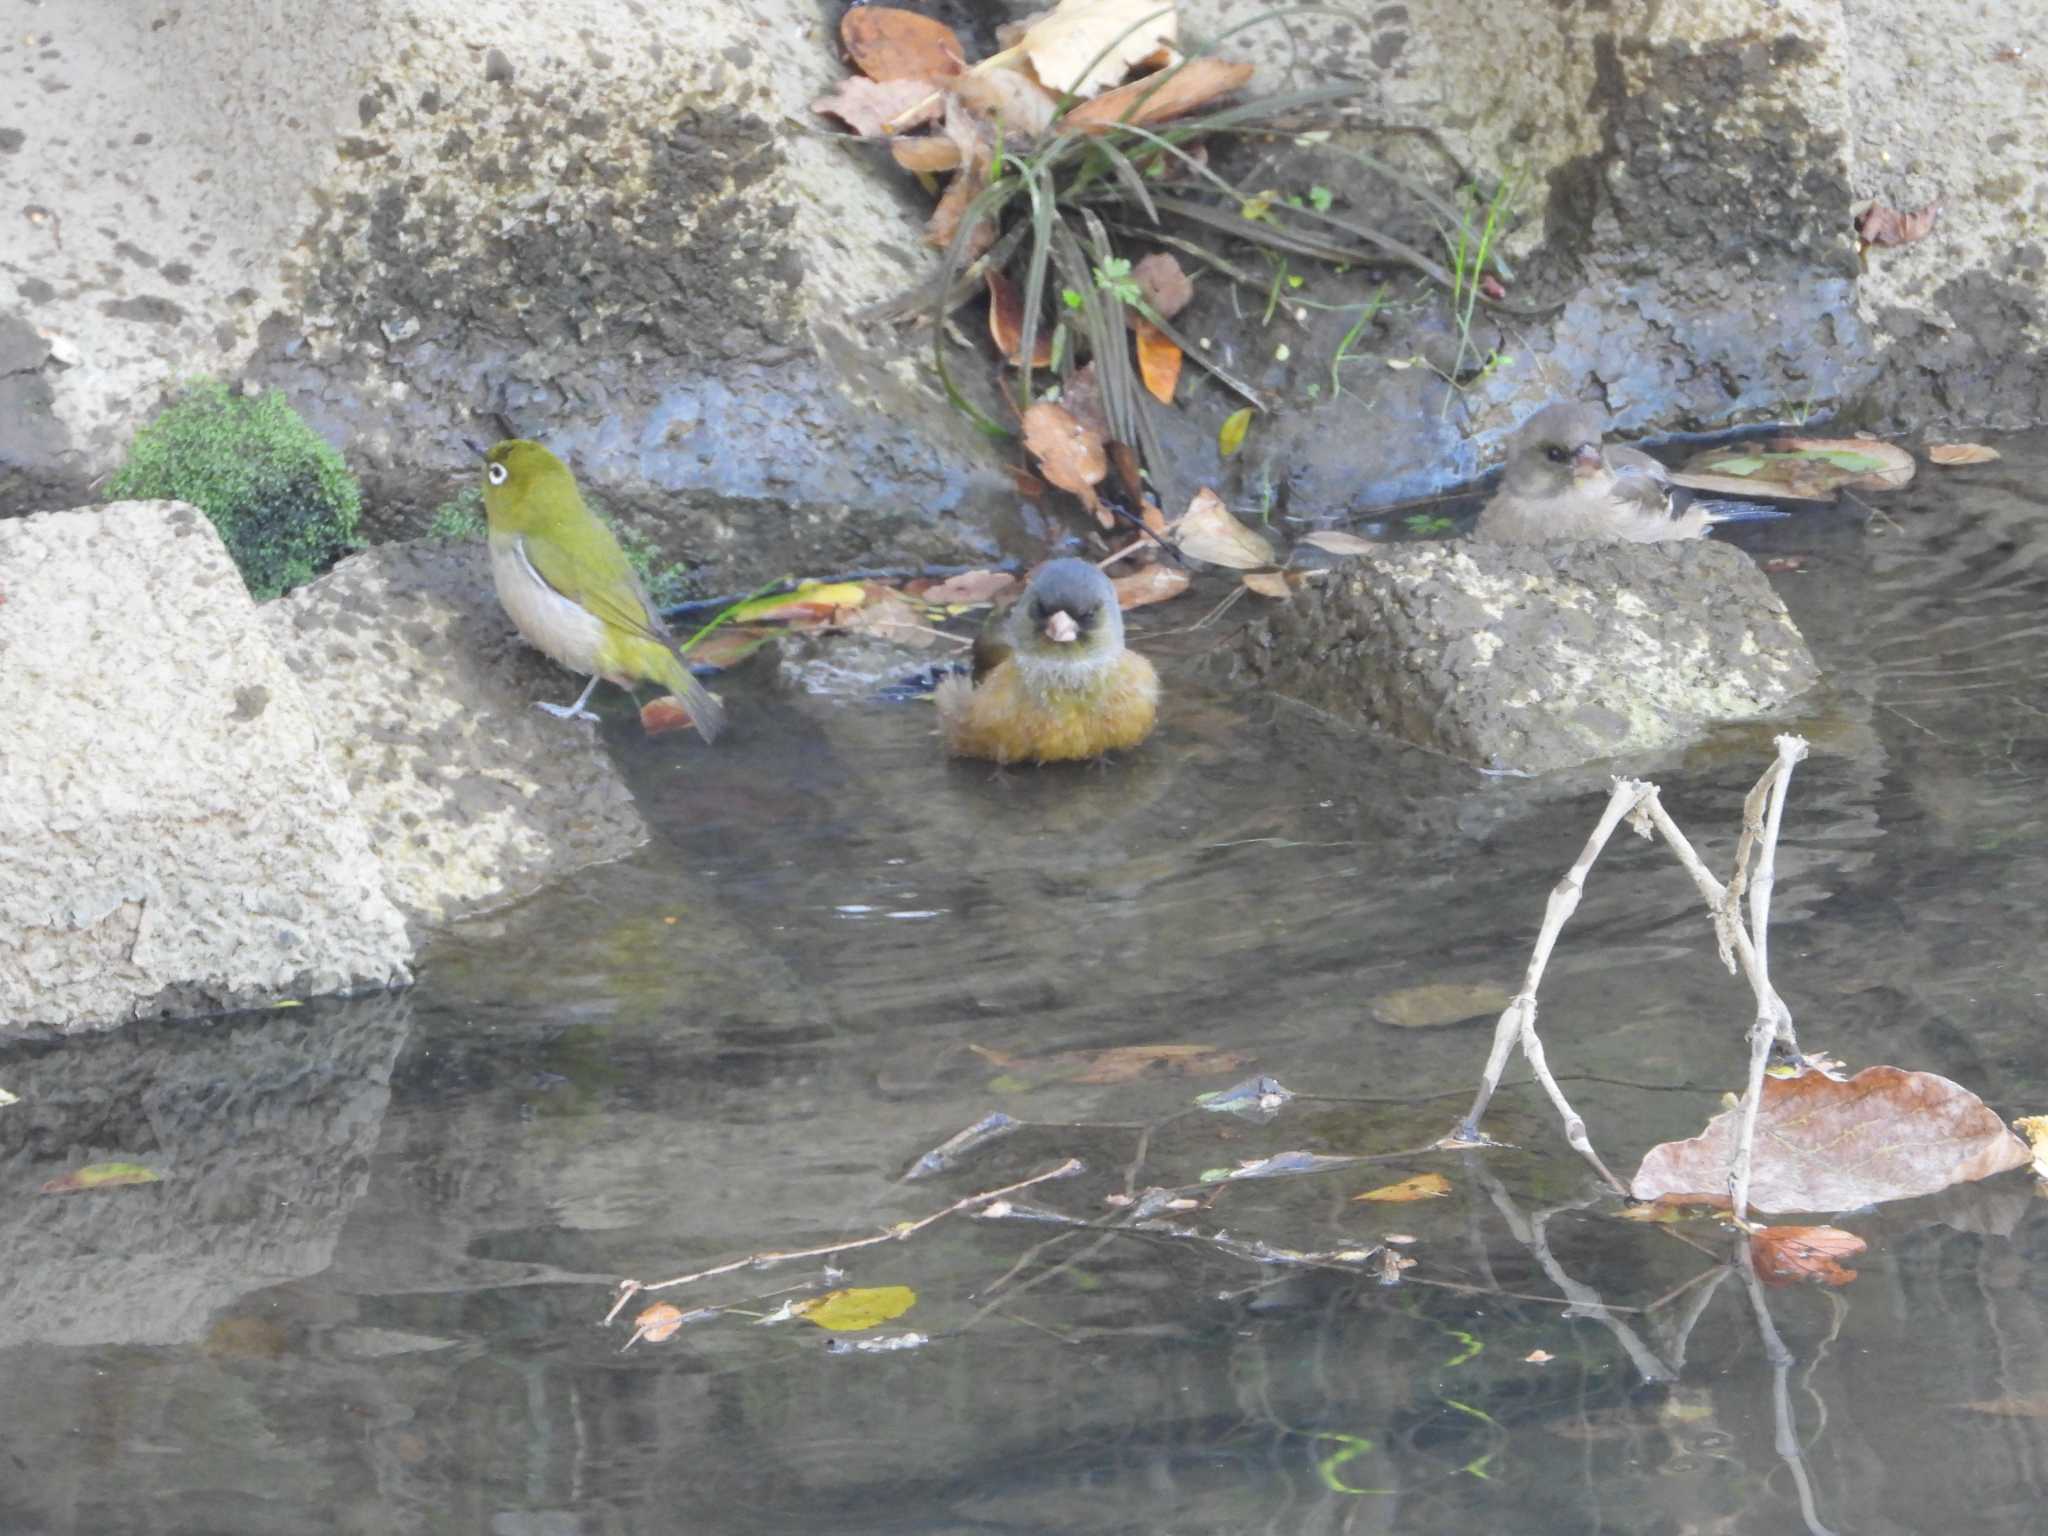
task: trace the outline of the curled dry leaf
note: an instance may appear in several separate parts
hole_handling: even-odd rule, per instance
[[[1750,1234],[1751,1255],[1759,1276],[1766,1284],[1781,1285],[1804,1281],[1836,1286],[1850,1284],[1857,1276],[1837,1261],[1863,1252],[1868,1244],[1851,1233],[1829,1226],[1767,1226]]]
[[[1054,9],[1026,28],[1014,46],[1042,84],[1052,91],[1090,98],[1123,79],[1132,67],[1162,48],[1172,49],[1177,37],[1177,13],[1166,0],[1062,0]],[[977,67],[985,71],[992,60]]]
[[[1923,1195],[2030,1163],[2030,1151],[1978,1097],[1945,1077],[1875,1065],[1842,1082],[1817,1072],[1763,1081],[1755,1141],[1749,1204],[1761,1211],[1832,1211]],[[1737,1108],[1713,1117],[1700,1136],[1651,1148],[1631,1183],[1636,1199],[1727,1190],[1741,1114]]]
[[[1927,449],[1927,455],[1932,463],[1945,466],[1959,466],[1997,461],[2002,457],[1998,450],[1987,445],[1975,444],[1934,444]]]
[[[1014,366],[1021,365],[1023,318],[1022,294],[1016,283],[1004,272],[993,269],[984,274],[990,298],[989,325],[991,337],[1004,360]],[[1034,339],[1032,363],[1037,369],[1049,366],[1052,356],[1052,327],[1041,324]]]
[[[1194,282],[1183,270],[1175,257],[1168,253],[1156,252],[1139,259],[1131,272],[1146,303],[1159,315],[1170,320],[1190,303],[1194,295]]]
[[[1119,607],[1126,610],[1168,600],[1187,590],[1192,580],[1185,568],[1163,564],[1151,565],[1114,579],[1112,583],[1118,597]]]
[[[1404,1203],[1446,1197],[1451,1193],[1451,1182],[1442,1175],[1434,1172],[1418,1175],[1394,1184],[1379,1187],[1352,1197],[1353,1202]]]
[[[1299,542],[1335,555],[1346,556],[1364,555],[1376,552],[1383,546],[1377,541],[1337,530],[1318,530],[1303,537]]]
[[[1862,247],[1902,245],[1919,241],[1930,233],[1938,217],[1939,203],[1932,203],[1912,212],[1901,212],[1882,203],[1874,203],[1855,218],[1855,229]]]
[[[1189,114],[1242,87],[1254,74],[1254,66],[1205,56],[1188,60],[1171,74],[1147,76],[1122,85],[1068,111],[1059,122],[1063,129],[1101,135],[1120,123],[1145,126]]]
[[[1257,595],[1273,600],[1286,600],[1291,598],[1292,588],[1287,574],[1276,571],[1261,572],[1246,572],[1242,577],[1243,585]]]
[[[1094,489],[1108,473],[1108,461],[1102,438],[1082,424],[1062,405],[1042,402],[1029,407],[1022,416],[1025,447],[1038,462],[1041,472],[1050,483],[1075,495],[1093,511],[1099,503]]]
[[[963,162],[963,155],[958,145],[946,137],[937,135],[923,135],[896,140],[890,151],[899,166],[915,174],[934,175],[958,168]]]
[[[1170,528],[1176,543],[1185,556],[1232,569],[1249,570],[1273,564],[1275,556],[1271,541],[1235,518],[1215,491],[1205,487],[1196,493],[1186,513]]]
[[[964,52],[957,36],[945,23],[907,10],[863,4],[847,9],[841,23],[841,42],[851,62],[872,81],[892,81],[904,79],[941,80],[965,69]]]
[[[836,117],[862,137],[878,137],[937,120],[943,101],[927,80],[913,78],[879,81],[860,76],[848,76],[830,94],[811,103],[813,112]],[[919,142],[944,143],[943,139]]]
[[[644,733],[653,736],[691,729],[694,723],[688,709],[677,696],[664,694],[641,706],[640,715]]]
[[[1007,141],[1036,141],[1052,126],[1059,98],[1028,76],[1013,70],[999,68],[962,75],[949,82],[958,101],[985,119],[1001,123]]]
[[[1172,404],[1182,364],[1182,349],[1153,324],[1140,316],[1135,319],[1136,349],[1140,375],[1147,391],[1162,404]]]

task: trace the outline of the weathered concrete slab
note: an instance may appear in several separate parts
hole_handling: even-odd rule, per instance
[[[135,502],[0,521],[0,849],[0,1027],[40,1024],[75,1029],[409,981],[410,942],[344,783],[324,757],[313,710],[270,639],[217,533],[198,511],[178,503]]]
[[[1346,564],[1249,628],[1238,659],[1251,678],[1332,713],[1369,722],[1408,741],[1484,767],[1539,773],[1599,758],[1677,746],[1713,722],[1767,715],[1813,685],[1819,674],[1801,636],[1767,581],[1742,551],[1708,542],[1515,547],[1470,543],[1418,543]]]
[[[536,698],[565,703],[583,684],[521,641],[497,602],[482,545],[425,540],[370,549],[262,610],[264,626],[314,705],[329,766],[347,785],[382,866],[386,889],[415,925],[431,925],[515,899],[574,869],[620,857],[645,842],[647,828],[592,724],[556,719],[532,707]]]

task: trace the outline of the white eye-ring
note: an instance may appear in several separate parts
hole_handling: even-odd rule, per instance
[[[508,470],[504,464],[495,462],[488,465],[487,470],[487,478],[492,485],[503,485],[508,477]]]

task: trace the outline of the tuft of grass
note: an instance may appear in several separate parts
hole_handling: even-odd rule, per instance
[[[452,498],[437,505],[426,530],[426,536],[450,542],[464,542],[483,539],[488,531],[483,508],[482,486],[472,484]]]
[[[233,393],[217,380],[194,381],[134,436],[126,460],[107,481],[107,499],[176,499],[197,507],[214,523],[253,597],[266,600],[310,580],[335,559],[357,547],[361,489],[336,450],[309,427],[278,390],[256,395]]]
[[[1497,247],[1507,227],[1510,209],[1521,179],[1519,169],[1502,180],[1482,206],[1477,188],[1469,184],[1459,189],[1456,230],[1440,229],[1450,266],[1451,312],[1459,343],[1447,381],[1457,388],[1465,375],[1467,359],[1477,361],[1477,349],[1470,338],[1473,320],[1489,267],[1498,265]],[[1496,352],[1488,356],[1473,382],[1483,379],[1507,360]]]

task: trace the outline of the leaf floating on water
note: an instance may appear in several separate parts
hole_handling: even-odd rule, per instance
[[[903,1177],[906,1182],[925,1178],[949,1171],[970,1153],[1015,1131],[1022,1123],[999,1111],[993,1112],[922,1155]]]
[[[1232,515],[1220,496],[1206,487],[1196,492],[1186,513],[1170,527],[1173,539],[1186,557],[1241,571],[1274,564],[1274,548],[1266,536],[1246,526]]]
[[[1139,316],[1135,327],[1137,359],[1141,378],[1148,392],[1162,404],[1172,405],[1182,363],[1181,349],[1156,326]]]
[[[1666,1195],[1650,1201],[1632,1205],[1617,1213],[1619,1219],[1641,1223],[1670,1224],[1724,1214],[1732,1208],[1732,1202],[1728,1196],[1676,1196]]]
[[[914,594],[923,602],[950,607],[970,607],[989,603],[1006,593],[1018,580],[1013,574],[999,571],[977,570],[958,574]]]
[[[1292,588],[1285,574],[1275,571],[1263,572],[1247,572],[1241,577],[1244,587],[1262,597],[1277,600],[1288,600],[1292,594]]]
[[[1867,1246],[1864,1240],[1838,1228],[1826,1226],[1771,1226],[1758,1229],[1750,1234],[1751,1253],[1759,1276],[1766,1284],[1783,1285],[1804,1281],[1834,1286],[1848,1285],[1857,1277],[1854,1271],[1844,1268],[1838,1261],[1864,1252]]]
[[[1926,450],[1931,462],[1944,466],[1959,466],[1993,462],[2003,457],[1998,450],[1987,445],[1975,444],[1934,444]]]
[[[1299,542],[1335,555],[1354,556],[1374,553],[1383,548],[1379,542],[1338,530],[1319,530],[1304,536]]]
[[[1829,501],[1842,489],[1883,490],[1901,487],[1912,479],[1916,465],[1911,453],[1879,439],[1782,437],[1732,448],[1711,449],[1697,454],[1671,475],[1672,483],[1715,494]]]
[[[792,1309],[794,1315],[822,1328],[837,1332],[856,1332],[874,1328],[907,1312],[916,1302],[916,1292],[905,1285],[837,1290],[799,1302]]]
[[[1536,1349],[1524,1358],[1524,1362],[1539,1365],[1546,1364],[1555,1359],[1554,1355],[1541,1349]]]
[[[681,1309],[670,1303],[663,1302],[648,1306],[635,1319],[635,1332],[624,1347],[628,1348],[643,1339],[656,1343],[665,1341],[680,1329],[686,1317]]]
[[[1496,985],[1483,983],[1429,983],[1382,994],[1371,1002],[1372,1016],[1377,1022],[1401,1029],[1431,1028],[1472,1021],[1481,1018],[1496,1019],[1512,1000],[1510,992]]]
[[[42,1194],[67,1194],[105,1188],[130,1186],[160,1182],[162,1177],[158,1172],[143,1165],[127,1162],[106,1162],[88,1165],[47,1181],[39,1188]]]
[[[841,21],[841,41],[849,58],[870,80],[885,81],[907,79],[938,80],[961,72],[965,68],[964,52],[954,29],[935,19],[907,10],[870,5],[848,8]]]
[[[1760,1211],[1835,1211],[1922,1195],[2029,1164],[2030,1150],[1978,1097],[1945,1077],[1876,1065],[1843,1082],[1818,1072],[1763,1081],[1749,1203]],[[1697,1138],[1655,1146],[1645,1156],[1630,1186],[1636,1199],[1726,1190],[1739,1128],[1738,1109],[1715,1116]]]
[[[1240,451],[1246,439],[1253,414],[1252,407],[1244,407],[1231,414],[1222,424],[1218,434],[1219,451],[1223,457],[1230,457]]]
[[[1440,1174],[1432,1172],[1418,1175],[1394,1184],[1384,1186],[1353,1196],[1353,1202],[1403,1203],[1447,1197],[1452,1189],[1450,1181]]]
[[[968,1048],[1004,1071],[1028,1074],[1040,1081],[1057,1081],[1083,1085],[1119,1084],[1153,1076],[1199,1076],[1239,1070],[1248,1062],[1246,1056],[1200,1045],[1144,1045],[1058,1053],[1034,1058],[1020,1058],[971,1043]]]
[[[1154,564],[1114,579],[1112,585],[1116,591],[1120,608],[1126,610],[1168,600],[1186,591],[1193,579],[1184,568],[1162,564]]]
[[[691,729],[694,721],[686,705],[677,696],[664,694],[641,706],[640,715],[644,733],[650,736]]]
[[[1332,1169],[1354,1165],[1362,1159],[1356,1156],[1333,1156],[1297,1151],[1289,1151],[1243,1163],[1234,1168],[1206,1170],[1200,1176],[1199,1183],[1211,1183],[1318,1173]]]
[[[1284,1105],[1293,1099],[1294,1094],[1276,1079],[1264,1074],[1240,1081],[1229,1088],[1200,1094],[1193,1100],[1197,1106],[1207,1111],[1228,1113],[1261,1122],[1272,1119]]]

